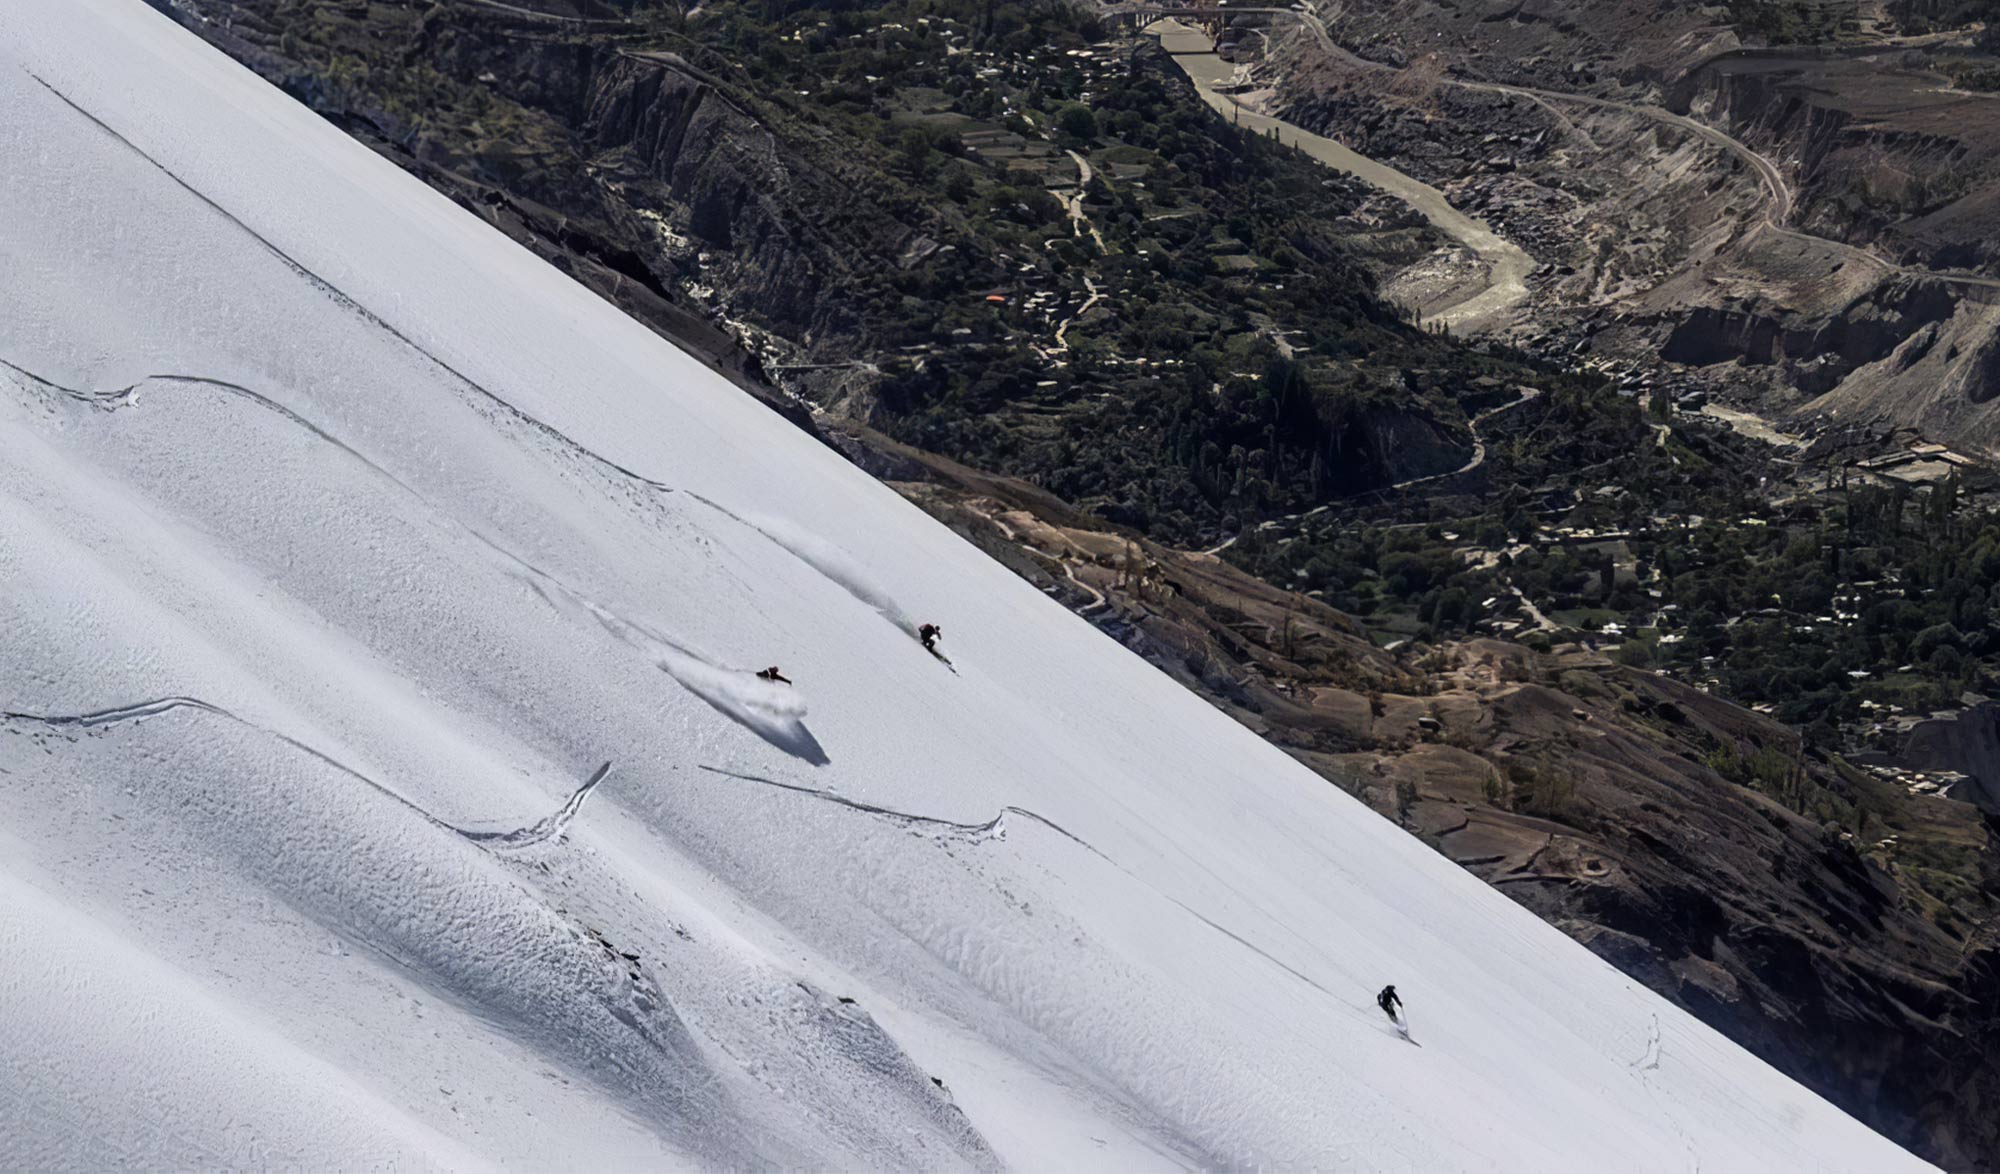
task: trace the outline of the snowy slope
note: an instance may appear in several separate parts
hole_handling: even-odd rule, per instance
[[[1444,1169],[1898,1169],[1910,1157],[1631,982],[1194,698],[739,392],[134,0],[9,0],[0,19],[0,599],[0,1166],[370,1165],[1292,1166]],[[1421,1048],[1397,1038],[1371,1003],[1384,981],[1405,993]],[[941,622],[955,673],[915,643],[911,619]],[[778,662],[794,690],[750,675]]]

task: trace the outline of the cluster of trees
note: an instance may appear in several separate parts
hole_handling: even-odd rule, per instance
[[[2000,31],[1993,25],[1993,7],[1990,0],[1889,0],[1885,7],[1901,31],[1907,33],[1927,33],[1942,29],[1961,28],[1975,22],[1985,22],[1988,26],[1981,35],[1981,44],[1987,48],[2000,47]]]
[[[1839,722],[1864,718],[1863,700],[1919,712],[1949,704],[1964,690],[1983,685],[2000,642],[1990,623],[1989,601],[2000,588],[2000,516],[1961,509],[1956,479],[1924,488],[1863,486],[1847,491],[1824,509],[1798,509],[1785,526],[1735,527],[1713,523],[1660,551],[1666,595],[1686,613],[1685,638],[1662,663],[1693,669],[1708,658],[1726,693],[1741,700],[1772,703],[1780,720],[1809,727],[1815,738],[1832,743]]]
[[[1833,40],[1858,28],[1859,0],[1730,0],[1729,15],[1740,32],[1772,44],[1810,44]]]
[[[1548,385],[1555,377],[1517,355],[1488,355],[1416,329],[1382,299],[1345,241],[1365,190],[1270,139],[1230,125],[1210,110],[1166,55],[1146,40],[1103,49],[1104,32],[1086,11],[1060,2],[998,6],[975,0],[757,4],[723,0],[686,25],[687,52],[720,77],[751,75],[753,96],[776,126],[796,119],[854,179],[854,213],[828,208],[825,221],[850,225],[871,210],[920,229],[939,246],[919,261],[856,267],[840,277],[840,314],[861,324],[862,345],[883,370],[875,422],[895,437],[981,466],[1029,478],[1099,514],[1171,542],[1205,544],[1263,520],[1462,461],[1469,450],[1461,401],[1479,376]],[[1074,232],[1068,207],[1047,189],[1072,175],[1064,149],[1089,154],[1097,163],[1081,203],[1095,234]],[[1086,278],[1102,294],[1092,315],[1071,323],[1058,361],[1053,324],[1086,299]],[[968,150],[969,135],[1000,129],[1022,136],[1007,150]]]
[[[1969,507],[1956,477],[1925,487],[1854,484],[1776,509],[1746,497],[1743,486],[1759,467],[1747,451],[1695,471],[1646,459],[1642,443],[1620,469],[1621,494],[1581,479],[1543,498],[1546,508],[1504,503],[1521,495],[1503,484],[1516,470],[1499,460],[1487,512],[1449,522],[1360,525],[1353,516],[1331,516],[1296,540],[1274,541],[1253,533],[1231,551],[1262,576],[1319,591],[1334,606],[1427,639],[1465,633],[1494,617],[1483,604],[1521,616],[1515,591],[1576,635],[1599,639],[1627,662],[1713,684],[1732,701],[1770,704],[1777,719],[1799,727],[1817,744],[1840,745],[1843,724],[1864,723],[1893,705],[1913,714],[1950,706],[1964,690],[1990,688],[2000,641],[1990,610],[2000,595],[2000,513]],[[1614,538],[1547,540],[1556,525]],[[1614,620],[1624,629],[1617,637],[1592,636]],[[1482,565],[1463,556],[1467,546],[1489,552]]]

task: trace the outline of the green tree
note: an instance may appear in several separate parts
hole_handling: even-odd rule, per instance
[[[1090,109],[1078,103],[1070,103],[1063,106],[1056,116],[1056,127],[1065,136],[1080,141],[1086,142],[1096,139],[1098,131],[1096,117]]]
[[[922,178],[929,174],[933,150],[931,137],[924,129],[913,127],[904,131],[898,140],[898,155],[904,167],[913,177]]]

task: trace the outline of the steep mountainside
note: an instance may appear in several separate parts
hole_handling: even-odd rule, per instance
[[[0,181],[0,242],[26,279],[0,285],[0,558],[11,588],[0,596],[0,836],[0,1165],[17,1166],[1070,1167],[1754,1168],[1921,1169],[1909,1155],[1602,962],[1145,665],[803,432],[236,65],[132,0],[30,0],[0,12],[0,146],[39,164]],[[1409,1002],[1400,1032],[1370,1001],[1391,980]],[[945,624],[947,662],[915,639],[916,616]]]
[[[1314,601],[1271,588],[1211,556],[1182,554],[1135,538],[1111,538],[1031,487],[974,474],[943,460],[911,461],[891,475],[930,477],[906,487],[921,504],[1132,648],[1381,813],[1620,967],[1873,1124],[1956,1166],[1980,1167],[1997,1142],[1980,1107],[1999,1089],[1990,1006],[1999,973],[1992,934],[1995,851],[1989,821],[1973,806],[1917,798],[1817,752],[1803,752],[1797,734],[1767,717],[1573,647],[1550,655],[1484,639],[1439,649],[1418,662],[1400,661],[1357,638],[1355,622]],[[1886,836],[1904,852],[1856,851]]]
[[[1984,1041],[1992,978],[1989,833],[1978,815],[1878,785],[1771,720],[1574,649],[1550,655],[1423,630],[1437,647],[1377,652],[1354,620],[1180,546],[1245,535],[1232,555],[1286,587],[1327,586],[1323,564],[1255,552],[1258,517],[1288,534],[1292,509],[1389,478],[1471,468],[1377,499],[1399,520],[1442,521],[1600,488],[1590,471],[1610,464],[1685,481],[1727,469],[1753,483],[1766,458],[1675,427],[1669,449],[1642,412],[1557,369],[1410,333],[1360,279],[1421,261],[1437,244],[1403,207],[1221,127],[1147,41],[1094,42],[1088,25],[951,26],[954,8],[905,13],[796,10],[768,29],[725,6],[691,23],[665,5],[540,5],[586,24],[474,3],[415,8],[180,1],[171,12],[400,164],[793,414],[862,463],[1157,665],[1611,961],[1890,1135],[1954,1165],[1980,1164],[1996,1145],[1980,1109],[1997,1085]],[[1648,296],[1647,281],[1693,255],[1733,261],[1742,226],[1766,197],[1756,175],[1696,134],[1611,108],[1556,116],[1528,97],[1399,83],[1382,116],[1380,75],[1364,72],[1310,100],[1318,117],[1425,178],[1449,184],[1469,160],[1495,178],[1574,173],[1631,202],[1582,204],[1595,262],[1537,283]],[[1698,294],[1645,316],[1647,330],[1725,359],[1777,336],[1802,354],[1824,325],[1770,325]],[[1093,141],[1027,122],[1041,88],[1102,99]],[[1563,240],[1564,224],[1494,196],[1480,208],[1537,251]],[[978,66],[955,94],[883,82],[939,59]],[[1657,147],[1606,182],[1577,158],[1635,136]],[[1565,30],[1522,16],[1489,29],[1545,38]],[[1077,78],[1036,81],[1048,53],[1076,63]],[[1848,367],[1869,361],[1882,331],[1856,332]],[[1881,314],[1933,315],[1919,290]],[[1501,115],[1514,121],[1502,144],[1472,126]],[[1811,268],[1773,246],[1763,264]],[[1302,285],[1306,259],[1329,276]]]

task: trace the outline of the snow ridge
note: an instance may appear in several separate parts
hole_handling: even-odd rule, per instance
[[[497,849],[518,849],[538,846],[561,838],[567,831],[588,797],[611,773],[612,763],[606,762],[599,767],[555,812],[534,824],[504,832],[482,832],[459,828],[454,829],[471,841]]]
[[[1049,818],[1029,809],[1013,805],[1003,806],[995,816],[985,822],[969,823],[891,809],[851,798],[833,791],[702,764],[699,769],[715,774],[808,796],[909,826],[935,828],[961,834],[971,840],[1004,839],[1006,818],[1011,814],[1045,826],[1101,858],[1106,858],[1094,847]]]
[[[531,825],[502,832],[486,832],[456,826],[435,816],[394,789],[345,764],[333,756],[297,738],[245,718],[224,707],[193,697],[170,696],[73,715],[48,715],[8,710],[0,712],[0,721],[25,722],[56,729],[93,731],[141,721],[183,709],[224,719],[273,738],[324,763],[409,809],[427,822],[487,847],[518,848],[540,845],[563,835],[591,792],[609,776],[613,765],[606,761],[549,816]]]
[[[468,390],[572,451],[638,484],[664,492],[673,492],[673,487],[658,482],[590,450],[551,425],[522,410],[467,375],[310,268],[101,119],[31,69],[27,75],[107,135],[159,171],[341,307],[396,340]]]

